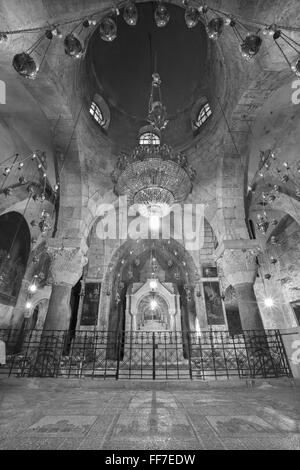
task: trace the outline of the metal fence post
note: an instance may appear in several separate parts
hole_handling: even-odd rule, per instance
[[[117,359],[116,376],[116,380],[120,379],[119,378],[119,370],[120,362],[121,344],[121,334],[119,331],[117,338]]]
[[[188,355],[189,367],[189,371],[190,379],[193,380],[192,370],[191,359],[191,348],[190,333],[191,332],[187,331],[187,335],[188,349]]]
[[[156,345],[155,340],[155,334],[153,331],[152,336],[152,377],[154,381],[156,376],[155,369],[155,349]]]

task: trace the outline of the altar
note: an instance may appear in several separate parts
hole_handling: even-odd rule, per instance
[[[179,294],[176,287],[173,283],[161,282],[157,279],[151,278],[144,283],[133,283],[128,290],[126,297],[125,329],[131,331],[181,331],[181,315]]]

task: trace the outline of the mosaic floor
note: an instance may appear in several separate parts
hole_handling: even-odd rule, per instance
[[[11,379],[0,379],[0,449],[104,449],[108,450],[133,449],[182,449],[300,449],[300,387],[292,385],[289,380],[283,381],[256,382],[253,387],[248,387],[243,383],[222,383],[160,382],[120,382],[94,380],[38,379]]]

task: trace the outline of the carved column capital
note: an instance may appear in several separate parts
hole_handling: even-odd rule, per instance
[[[242,249],[226,249],[223,254],[219,261],[222,270],[229,284],[233,286],[246,283],[254,283],[257,273],[257,265],[256,258],[258,253],[256,250]]]
[[[50,270],[51,274],[51,279],[53,284],[66,285],[74,286],[81,277],[83,268],[88,263],[88,258],[86,257],[87,247],[75,246],[66,246],[62,243],[60,244],[52,239],[48,241],[47,251],[51,258],[51,266]]]

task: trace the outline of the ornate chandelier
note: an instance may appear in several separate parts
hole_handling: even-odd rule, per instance
[[[166,109],[162,103],[160,86],[161,82],[159,74],[155,72],[152,76],[151,94],[149,102],[149,111],[147,120],[150,124],[140,129],[140,136],[148,135],[149,139],[143,144],[138,145],[129,156],[121,155],[118,160],[112,175],[115,194],[119,196],[127,196],[129,206],[135,205],[141,215],[149,218],[154,217],[162,217],[168,214],[173,204],[183,202],[192,190],[192,182],[196,173],[194,169],[188,165],[187,159],[183,154],[175,152],[170,146],[160,143],[161,131],[167,126]]]

